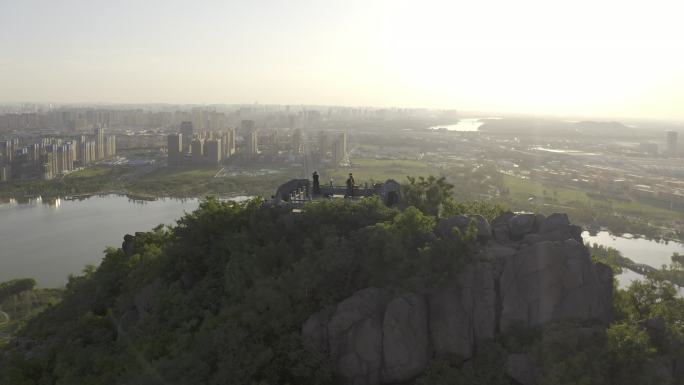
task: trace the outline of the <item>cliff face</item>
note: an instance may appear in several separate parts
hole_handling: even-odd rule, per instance
[[[366,288],[333,306],[311,315],[302,326],[302,335],[310,348],[328,355],[335,365],[337,371],[349,384],[362,385],[390,384],[409,381],[425,371],[431,358],[456,354],[465,360],[472,357],[478,349],[478,344],[514,327],[532,327],[555,321],[571,320],[592,321],[608,324],[612,317],[612,273],[609,267],[592,263],[589,253],[582,241],[580,228],[570,224],[565,214],[553,214],[547,218],[540,215],[507,213],[497,218],[490,224],[480,216],[460,216],[441,220],[434,231],[442,236],[456,236],[452,230],[455,226],[464,234],[472,218],[477,223],[478,252],[477,261],[466,266],[453,281],[422,293],[396,293],[384,288]],[[509,373],[520,382],[529,383],[534,381],[533,369],[524,356],[512,355],[509,359]]]

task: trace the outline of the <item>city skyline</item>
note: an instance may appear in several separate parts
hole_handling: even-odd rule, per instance
[[[434,108],[548,114],[684,120],[680,101],[684,99],[684,55],[680,49],[683,34],[677,19],[679,5],[670,1],[622,3],[614,1],[555,4],[533,0],[508,4],[497,0],[474,3],[431,1],[426,3],[377,1],[285,2],[272,1],[242,2],[208,2],[198,6],[187,1],[113,2],[88,2],[77,0],[59,4],[36,0],[0,4],[0,44],[6,48],[0,62],[0,102],[111,103],[167,103],[228,104],[243,103]]]

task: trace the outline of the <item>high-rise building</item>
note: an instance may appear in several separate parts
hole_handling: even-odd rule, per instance
[[[86,118],[85,119],[78,118],[71,121],[71,127],[73,131],[80,132],[85,131],[88,127]]]
[[[106,139],[105,154],[107,158],[110,158],[116,156],[116,136],[114,135],[110,135],[106,137]]]
[[[14,138],[8,140],[0,141],[0,153],[5,163],[10,163],[13,161],[16,150],[18,147],[18,138]]]
[[[222,143],[223,157],[228,158],[235,153],[235,130],[231,128],[222,134]]]
[[[301,154],[303,151],[303,138],[302,133],[300,129],[294,129],[292,135],[292,149],[295,154]]]
[[[205,127],[204,122],[205,118],[204,115],[205,115],[203,110],[198,108],[194,108],[191,112],[192,116],[192,120],[191,122],[194,129],[201,132],[201,131],[205,130]]]
[[[677,148],[678,132],[674,131],[667,131],[667,155],[673,157],[677,156]]]
[[[183,142],[185,146],[190,147],[194,136],[194,132],[193,123],[189,121],[182,121],[180,127],[180,131],[183,137]],[[183,152],[186,152],[186,149],[183,149]]]
[[[257,156],[258,152],[258,133],[257,128],[251,127],[247,133],[246,146],[246,153],[249,158],[253,158]]]
[[[255,122],[252,120],[241,120],[241,130],[246,139],[245,142],[245,148],[244,153],[250,158],[256,157],[258,153],[258,132],[256,128]]]
[[[29,161],[35,166],[37,166],[40,162],[40,146],[37,142],[28,146],[27,147],[29,155]]]
[[[324,131],[320,131],[319,133],[318,140],[319,144],[318,146],[319,154],[321,158],[325,158],[330,150],[330,144],[328,139],[328,135]]]
[[[95,145],[95,141],[90,141],[82,140],[79,144],[79,157],[80,163],[82,167],[86,167],[90,165],[94,161],[93,156]]]
[[[346,133],[340,133],[337,139],[333,142],[332,149],[332,158],[334,165],[338,165],[346,158],[347,154],[347,137]]]
[[[232,128],[228,130],[228,147],[225,152],[229,155],[227,156],[231,156],[236,153],[235,152],[235,130],[236,129]]]
[[[5,182],[11,179],[11,170],[9,165],[0,165],[0,182]]]
[[[91,163],[96,161],[97,160],[96,155],[97,157],[96,146],[97,148],[96,141],[92,140],[94,141],[91,141],[90,152],[89,156],[90,160]]]
[[[241,130],[244,132],[248,132],[254,129],[255,129],[255,122],[252,120],[242,120],[241,123]]]
[[[223,153],[222,152],[222,143],[221,139],[210,139],[205,142],[204,147],[204,152],[205,158],[207,163],[212,164],[217,164],[221,162]]]
[[[64,156],[64,160],[65,164],[63,172],[69,172],[73,171],[74,167],[74,161],[76,161],[76,147],[77,147],[75,143],[71,141],[67,141],[63,146]]]
[[[192,141],[191,147],[192,159],[193,164],[194,163],[203,163],[204,161],[204,139],[197,138]]]
[[[95,128],[96,153],[96,160],[100,160],[105,158],[105,149],[104,132],[104,128],[101,126]]]
[[[49,180],[53,179],[53,155],[55,155],[51,152],[46,152],[43,159],[43,164],[41,176],[43,180]]]
[[[168,165],[177,165],[182,163],[183,159],[183,135],[179,133],[176,133],[167,135],[168,161]]]

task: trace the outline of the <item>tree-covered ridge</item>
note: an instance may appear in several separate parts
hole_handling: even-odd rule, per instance
[[[26,341],[40,341],[41,348],[27,359],[17,351],[11,354],[11,369],[2,372],[13,383],[120,383],[126,381],[197,383],[325,383],[332,375],[322,358],[309,355],[300,344],[299,327],[309,314],[362,288],[372,286],[403,288],[429,285],[456,271],[467,255],[468,242],[440,239],[432,233],[436,219],[412,207],[402,212],[385,207],[379,200],[368,199],[353,203],[332,201],[311,203],[301,214],[286,208],[268,206],[257,200],[242,204],[207,199],[196,212],[185,215],[174,227],[159,227],[150,232],[137,234],[120,249],[109,249],[100,267],[86,269],[83,276],[70,278],[63,302],[35,318],[22,333]]]
[[[480,203],[460,203],[432,186],[449,191],[449,184],[415,179],[408,187],[408,207],[403,211],[386,207],[376,199],[313,202],[300,212],[255,200],[241,204],[208,199],[173,226],[127,236],[121,249],[108,249],[100,267],[88,267],[81,276],[70,278],[63,301],[32,319],[20,333],[21,337],[0,357],[0,384],[339,384],[328,358],[305,348],[299,332],[303,322],[314,312],[345,299],[361,288],[382,287],[398,292],[417,291],[448,281],[473,259],[474,226],[460,237],[439,237],[434,230],[437,217],[476,212],[491,219],[503,210]],[[510,351],[528,354],[538,362],[541,384],[619,384],[676,383],[680,378],[662,378],[662,365],[675,365],[682,360],[684,301],[674,295],[672,285],[652,279],[615,294],[616,321],[609,327],[568,323],[553,324],[534,330],[516,330],[496,337],[469,362],[440,356],[416,382],[423,384],[511,384],[505,370],[505,357]]]

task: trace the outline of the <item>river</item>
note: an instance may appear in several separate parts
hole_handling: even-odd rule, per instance
[[[23,203],[10,202],[0,204],[0,282],[15,278],[30,277],[36,279],[40,287],[58,287],[65,284],[69,274],[78,273],[88,264],[99,265],[103,257],[103,252],[106,246],[120,247],[125,234],[149,230],[161,223],[172,224],[186,212],[192,211],[198,207],[199,201],[195,199],[182,200],[164,199],[153,201],[133,201],[124,196],[108,195],[77,201],[58,200],[48,203],[38,199]]]
[[[428,129],[433,130],[442,130],[462,132],[474,132],[479,131],[479,128],[488,120],[495,120],[501,118],[495,117],[491,117],[487,118],[465,118],[461,119],[455,124],[449,124],[439,125],[428,127]]]
[[[624,257],[627,257],[635,262],[649,265],[658,268],[665,264],[670,264],[672,254],[676,252],[684,255],[684,244],[675,242],[658,242],[642,238],[637,238],[626,236],[615,236],[605,231],[600,231],[594,237],[585,231],[582,235],[585,242],[598,244],[614,248],[620,251]],[[644,276],[638,274],[627,269],[623,269],[623,273],[617,276],[620,287],[626,287],[634,280],[643,280]]]

